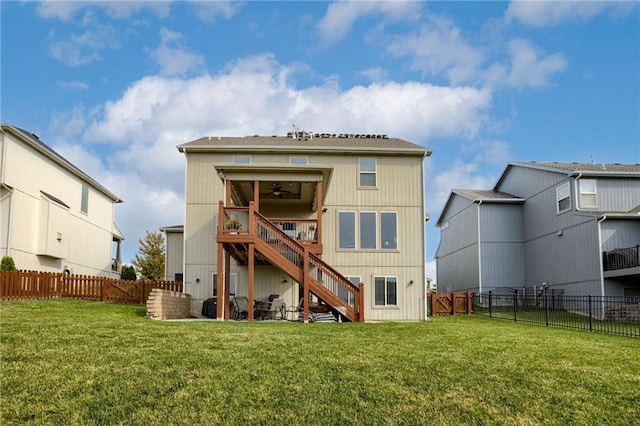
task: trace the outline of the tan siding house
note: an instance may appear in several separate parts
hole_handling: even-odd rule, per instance
[[[11,256],[19,269],[103,276],[119,276],[121,269],[119,246],[124,238],[114,223],[114,206],[122,200],[105,188],[43,143],[36,135],[8,124],[2,124],[0,135],[0,255]]]
[[[326,308],[341,320],[424,320],[424,293],[425,271],[423,161],[432,152],[419,145],[382,135],[331,135],[294,131],[285,136],[207,137],[177,146],[186,157],[186,173],[183,269],[185,292],[192,295],[192,313],[199,314],[204,300],[214,297],[226,303],[218,303],[218,318],[230,318],[229,299],[239,295],[258,301],[278,294],[290,308],[298,306],[301,300],[305,319],[315,303]],[[250,308],[249,319],[254,319]]]

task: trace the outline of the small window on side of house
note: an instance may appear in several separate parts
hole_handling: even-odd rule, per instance
[[[571,202],[570,187],[568,182],[563,184],[556,188],[557,214],[560,214],[569,211],[571,208]]]
[[[82,184],[81,201],[81,210],[84,214],[88,213],[89,191],[89,188],[87,184]]]
[[[579,199],[581,208],[597,208],[597,199],[596,180],[592,179],[579,179]]]
[[[374,276],[374,305],[378,307],[383,306],[397,306],[397,277],[391,276]]]
[[[307,157],[297,156],[293,156],[291,157],[290,158],[290,164],[297,165],[307,165],[308,163],[308,159]]]
[[[247,155],[234,155],[233,158],[233,163],[238,164],[250,164],[251,162],[251,156]]]
[[[377,187],[377,166],[375,158],[359,158],[359,187]]]

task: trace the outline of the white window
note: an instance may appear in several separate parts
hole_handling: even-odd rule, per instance
[[[344,288],[342,286],[338,286],[338,291],[337,293],[340,298],[352,306],[354,305],[355,297],[353,293],[349,292]],[[361,281],[361,278],[358,276],[348,276],[347,279],[353,284],[357,287]]]
[[[233,163],[238,164],[250,164],[251,162],[251,156],[247,155],[237,155],[233,157]]]
[[[89,190],[89,188],[87,184],[83,184],[82,186],[81,199],[81,211],[84,213],[88,213]]]
[[[345,249],[374,250],[397,250],[398,246],[397,241],[397,212],[359,212],[357,216],[355,212],[347,211],[338,212],[338,249]]]
[[[571,205],[570,188],[569,183],[566,183],[556,188],[557,200],[557,214],[563,213],[571,209]]]
[[[376,187],[376,158],[359,158],[359,187]]]
[[[376,276],[374,279],[374,302],[375,306],[397,306],[397,277],[391,276]]]
[[[376,249],[377,241],[376,218],[376,212],[360,212],[359,217],[360,215],[359,231],[360,229],[360,249]]]
[[[290,157],[290,164],[299,165],[304,165],[308,164],[308,159],[307,157],[293,156],[294,157]]]
[[[393,212],[381,212],[380,215],[381,239],[381,250],[397,250],[397,213]]]
[[[339,233],[338,237],[339,243],[338,247],[341,249],[355,249],[355,212],[339,212]]]
[[[596,180],[592,179],[579,179],[579,197],[580,207],[585,208],[597,208]]]
[[[235,273],[231,273],[229,277],[230,296],[234,296],[236,294],[237,280],[237,274]],[[217,297],[217,273],[213,273],[213,297]]]

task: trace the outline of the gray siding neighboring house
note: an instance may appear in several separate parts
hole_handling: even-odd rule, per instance
[[[441,241],[436,255],[439,291],[471,290],[483,292],[502,287],[517,288],[546,285],[552,289],[562,290],[565,295],[640,296],[640,260],[637,255],[640,241],[640,164],[629,164],[512,162],[508,164],[492,190],[453,190],[437,223],[441,230]],[[474,250],[478,259],[472,259]]]

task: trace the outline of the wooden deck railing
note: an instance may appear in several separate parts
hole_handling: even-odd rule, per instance
[[[628,248],[618,249],[607,252],[603,252],[603,267],[604,271],[609,271],[636,267],[640,266],[640,246],[638,246]]]
[[[124,303],[136,303],[141,304],[145,303],[151,290],[155,288],[181,292],[183,288],[183,284],[179,282],[165,281],[139,281],[121,280],[104,277],[77,275],[70,275],[62,273],[39,272],[33,271],[1,271],[0,276],[0,300],[14,300],[60,298],[64,297]]]

